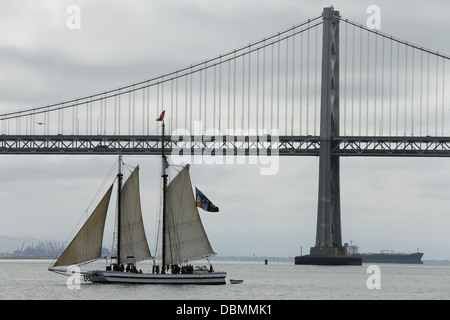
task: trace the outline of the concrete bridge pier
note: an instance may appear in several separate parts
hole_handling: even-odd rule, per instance
[[[333,154],[333,150],[338,146],[335,137],[339,137],[339,12],[332,7],[324,8],[323,19],[322,75],[321,92],[320,146],[319,161],[319,180],[316,243],[311,249],[309,255],[295,257],[295,264],[334,265],[362,265],[361,259],[347,255],[347,248],[342,246],[340,202],[340,181],[339,156]]]

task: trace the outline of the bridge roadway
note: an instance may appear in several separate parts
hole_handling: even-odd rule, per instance
[[[0,135],[0,154],[86,154],[99,155],[118,154],[161,155],[161,136],[157,135],[35,135]],[[302,156],[319,156],[320,142],[320,136],[276,136],[264,135],[262,136],[203,136],[165,137],[165,149],[168,153],[175,152],[179,155],[187,154],[192,155],[206,154],[211,155],[233,155]],[[342,136],[334,139],[332,151],[333,155],[340,156],[366,156],[377,157],[381,156],[400,157],[450,157],[450,137],[422,137],[352,136]]]

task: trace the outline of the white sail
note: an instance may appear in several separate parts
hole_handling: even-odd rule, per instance
[[[171,181],[167,188],[166,203],[166,215],[165,219],[166,223],[164,239],[165,261],[163,261],[163,265],[176,264],[197,258],[214,254],[214,253],[206,234],[197,209],[191,183],[189,172],[189,164]]]
[[[112,184],[106,193],[86,222],[53,266],[66,266],[78,264],[95,259],[100,258],[101,254],[102,243],[106,216],[107,211],[113,186]]]
[[[141,208],[139,181],[139,166],[135,169],[123,186],[121,194],[121,200],[120,235],[120,261],[127,262],[127,257],[132,257],[136,260],[141,260],[151,257],[151,254],[148,245],[143,223]]]

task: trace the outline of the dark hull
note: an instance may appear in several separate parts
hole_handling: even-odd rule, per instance
[[[353,255],[354,257],[358,257],[362,258],[362,263],[394,263],[417,264],[423,264],[422,258],[423,254],[418,252],[416,253],[407,254],[385,253],[362,253]]]

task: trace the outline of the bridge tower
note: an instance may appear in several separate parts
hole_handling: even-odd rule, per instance
[[[321,107],[320,130],[319,177],[317,222],[316,241],[315,246],[310,249],[310,255],[295,257],[295,264],[345,265],[361,265],[361,259],[347,256],[347,248],[342,246],[340,202],[340,175],[339,156],[332,153],[339,146],[335,138],[339,137],[339,22],[340,14],[332,7],[324,8],[323,17],[322,77],[321,82]]]

